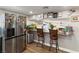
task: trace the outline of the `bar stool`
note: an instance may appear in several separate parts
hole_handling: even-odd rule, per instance
[[[55,44],[56,46],[56,54],[58,51],[58,30],[50,30],[52,29],[49,30],[50,36],[50,44],[49,51],[51,51],[52,45]]]
[[[42,41],[41,47],[42,46],[43,48],[44,44],[44,40],[45,42],[44,35],[43,29],[37,28],[37,35],[38,37],[37,48],[40,41]],[[38,39],[41,37],[43,39]]]

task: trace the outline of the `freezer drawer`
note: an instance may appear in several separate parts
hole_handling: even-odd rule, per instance
[[[15,40],[16,40],[14,37],[13,39],[5,40],[5,52],[8,53],[12,53],[16,52],[16,44]]]
[[[16,52],[19,53],[23,52],[25,48],[25,37],[23,36],[19,37],[17,37],[16,42]]]

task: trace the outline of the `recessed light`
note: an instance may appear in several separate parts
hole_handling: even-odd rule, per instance
[[[32,14],[34,12],[30,11],[29,13]]]
[[[52,16],[48,16],[51,18],[52,18]]]

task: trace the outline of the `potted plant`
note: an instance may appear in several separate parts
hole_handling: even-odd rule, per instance
[[[36,24],[29,24],[31,25],[27,25],[26,28],[28,30],[35,30],[37,28]]]
[[[36,24],[31,24],[32,29],[35,30],[37,28]]]
[[[54,27],[54,25],[50,23],[49,22],[50,29],[53,29]]]

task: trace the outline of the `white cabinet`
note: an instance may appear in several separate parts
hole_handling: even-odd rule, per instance
[[[43,14],[38,14],[40,15],[34,15],[30,16],[30,20],[42,20],[43,18]]]

